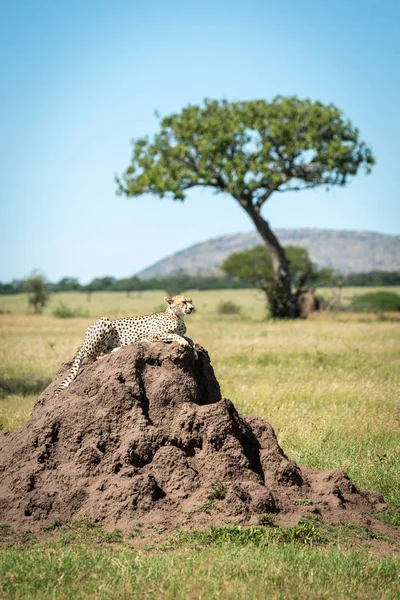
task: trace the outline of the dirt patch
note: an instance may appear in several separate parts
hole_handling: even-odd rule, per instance
[[[63,365],[56,377],[39,398],[28,421],[16,432],[0,432],[0,522],[9,523],[15,528],[35,530],[59,517],[90,518],[109,528],[117,527],[126,533],[138,522],[144,529],[157,526],[169,529],[180,527],[200,528],[212,524],[260,524],[273,514],[276,525],[294,525],[307,513],[318,515],[324,522],[370,526],[370,514],[387,507],[379,494],[358,489],[342,470],[323,471],[299,466],[288,458],[278,444],[273,428],[260,418],[239,416],[232,402],[222,398],[207,352],[197,345],[199,360],[195,360],[192,352],[175,344],[139,343],[124,348],[94,363],[84,364],[76,380],[57,397],[53,393],[69,371],[70,363]]]

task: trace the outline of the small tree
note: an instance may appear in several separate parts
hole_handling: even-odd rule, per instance
[[[276,280],[274,275],[272,255],[264,245],[258,245],[250,249],[234,253],[227,257],[220,267],[228,275],[249,282],[266,293],[271,316],[275,317],[280,307],[280,298],[276,288]],[[301,300],[310,285],[315,285],[318,281],[322,281],[326,284],[332,284],[335,280],[335,275],[332,269],[318,269],[312,262],[306,249],[293,245],[288,245],[285,250],[289,265],[289,273],[292,285],[291,294],[301,315]]]
[[[169,194],[175,200],[185,200],[187,190],[196,186],[214,187],[217,193],[229,193],[248,214],[271,253],[275,285],[275,317],[295,318],[300,313],[298,303],[293,293],[288,256],[260,211],[272,195],[295,190],[305,190],[319,187],[344,186],[363,167],[369,173],[374,162],[371,150],[359,138],[359,132],[337,107],[294,97],[277,96],[271,103],[261,100],[236,102],[205,100],[203,106],[187,106],[178,114],[173,114],[162,119],[159,132],[151,140],[146,137],[135,140],[131,163],[121,178],[117,178],[118,193],[133,196],[149,193],[163,197]]]
[[[29,278],[25,280],[25,288],[28,293],[28,300],[29,304],[33,307],[35,313],[40,314],[47,303],[50,295],[48,290],[47,283],[43,275],[36,271],[35,270]]]

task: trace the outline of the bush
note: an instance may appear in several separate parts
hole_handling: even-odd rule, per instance
[[[34,271],[30,277],[24,282],[24,286],[28,293],[28,302],[33,307],[35,314],[41,314],[49,299],[49,295],[48,284],[43,275],[41,275],[38,271]]]
[[[217,312],[218,314],[227,315],[236,315],[241,313],[241,309],[238,305],[231,301],[222,301],[218,304],[217,308]]]
[[[87,311],[82,310],[80,307],[73,309],[61,302],[53,311],[53,316],[60,318],[68,318],[87,317],[89,316]]]
[[[358,312],[396,312],[400,311],[400,296],[393,292],[382,291],[378,292],[374,292],[368,293],[355,297],[352,301],[349,307],[349,309]]]

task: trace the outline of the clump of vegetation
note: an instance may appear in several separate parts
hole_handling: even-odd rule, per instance
[[[88,312],[79,307],[74,309],[65,304],[61,302],[53,311],[53,316],[60,318],[68,318],[87,317],[89,316]]]
[[[384,291],[380,291],[378,292],[371,292],[355,297],[352,301],[349,307],[350,310],[358,312],[400,312],[400,296],[394,292]]]
[[[85,543],[121,543],[124,539],[122,533],[118,528],[111,531],[105,531],[101,525],[88,518],[75,519],[58,517],[53,521],[41,527],[42,531],[49,533],[58,531],[59,535],[58,540],[60,544],[65,545],[72,544],[76,542]]]
[[[38,272],[34,272],[25,282],[24,286],[29,295],[28,298],[29,305],[33,307],[35,314],[41,314],[49,299],[49,293],[47,283],[43,275]]]
[[[210,499],[198,508],[199,512],[203,512],[207,514],[208,514],[215,508],[213,500]]]
[[[309,505],[313,505],[313,501],[308,499],[294,499],[292,502],[293,505],[305,505],[305,506]]]
[[[272,513],[261,513],[258,521],[259,525],[271,527],[274,526],[275,521],[276,517],[276,514]]]
[[[180,546],[188,544],[199,547],[213,545],[218,545],[235,544],[241,546],[252,544],[259,546],[267,546],[271,544],[284,544],[297,543],[307,545],[312,545],[324,542],[325,538],[322,532],[312,524],[308,523],[300,523],[292,528],[279,528],[281,527],[267,528],[262,525],[256,525],[248,527],[244,527],[231,525],[227,526],[211,526],[209,530],[193,531],[178,531],[169,539],[169,544],[173,546]]]
[[[228,301],[221,301],[217,306],[216,310],[218,315],[237,315],[241,314],[241,308],[235,303],[231,301],[227,300]]]
[[[227,490],[223,483],[219,480],[217,480],[212,484],[210,492],[208,496],[208,499],[213,500],[223,500],[226,496]]]

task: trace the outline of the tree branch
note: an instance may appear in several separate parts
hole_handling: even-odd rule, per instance
[[[258,213],[259,212],[262,206],[268,199],[274,190],[268,187],[267,187],[266,191],[258,198],[254,206],[258,209]]]
[[[274,191],[281,193],[282,193],[290,191],[302,191],[307,189],[311,189],[319,185],[323,182],[317,182],[319,183],[315,183],[300,187],[301,186],[297,186],[287,187],[283,189],[276,188]]]

